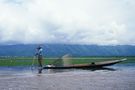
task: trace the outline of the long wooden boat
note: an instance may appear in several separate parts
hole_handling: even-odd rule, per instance
[[[68,69],[79,68],[77,69],[82,68],[101,68],[105,66],[107,66],[114,65],[114,64],[122,62],[126,60],[127,59],[123,59],[119,60],[113,60],[109,61],[97,62],[93,62],[89,64],[79,64],[64,66],[58,66],[48,65],[42,68],[43,69]]]

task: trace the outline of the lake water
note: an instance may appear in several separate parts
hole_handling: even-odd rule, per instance
[[[125,64],[118,64],[105,68],[98,70],[92,70],[88,69],[86,70],[76,69],[58,70],[45,70],[44,69],[43,74],[38,75],[36,70],[32,71],[30,67],[0,67],[0,90],[135,90],[135,63],[129,63]]]

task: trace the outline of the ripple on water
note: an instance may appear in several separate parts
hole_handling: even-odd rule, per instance
[[[44,70],[43,73],[44,74],[38,75],[36,71],[32,72],[30,69],[26,68],[27,69],[17,68],[2,68],[0,72],[0,90],[46,90],[80,90],[78,89],[84,90],[88,90],[90,89],[95,90],[100,90],[98,89],[105,90],[114,90],[112,89],[119,90],[134,90],[135,77],[134,72],[135,74],[135,67],[130,66],[123,66],[115,65],[108,68],[112,68],[110,69],[92,70],[89,69],[85,70],[78,69],[66,70]]]

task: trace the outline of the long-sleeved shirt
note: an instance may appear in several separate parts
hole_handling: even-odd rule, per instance
[[[41,48],[37,50],[36,55],[38,56],[43,54],[43,49]]]

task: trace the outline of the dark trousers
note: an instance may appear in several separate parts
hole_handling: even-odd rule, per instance
[[[39,67],[42,67],[43,59],[42,55],[38,55],[38,63]]]

